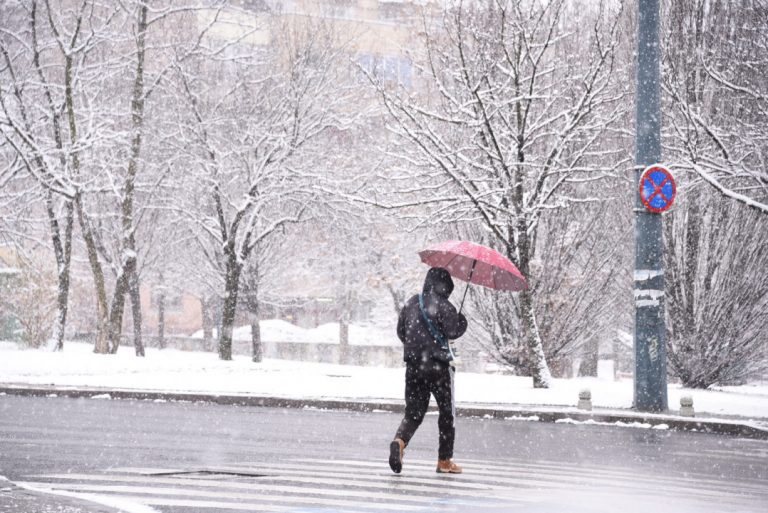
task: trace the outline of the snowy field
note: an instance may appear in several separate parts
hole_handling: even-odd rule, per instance
[[[139,390],[253,395],[305,399],[342,399],[400,401],[403,393],[403,368],[364,367],[275,360],[253,363],[247,356],[236,356],[232,362],[220,361],[215,353],[189,352],[148,348],[146,358],[135,358],[130,347],[123,348],[115,355],[98,355],[93,353],[91,344],[67,343],[64,352],[56,353],[45,350],[22,350],[14,343],[0,342],[0,384],[21,384],[100,387]],[[476,374],[458,370],[456,385],[457,402],[461,405],[493,405],[508,406],[521,405],[575,408],[580,389],[591,389],[595,409],[624,409],[631,407],[633,391],[632,380],[615,381],[595,378],[555,379],[551,388],[544,390],[533,389],[529,378],[495,374]],[[719,390],[692,390],[673,385],[669,386],[669,406],[676,411],[681,395],[693,395],[697,417],[738,416],[763,421],[768,420],[768,383],[750,385]]]

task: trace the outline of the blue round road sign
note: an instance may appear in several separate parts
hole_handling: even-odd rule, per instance
[[[641,176],[639,183],[639,191],[641,200],[646,209],[654,213],[661,213],[669,209],[673,203],[676,196],[676,184],[670,172],[664,167],[660,165],[652,165],[645,169]]]

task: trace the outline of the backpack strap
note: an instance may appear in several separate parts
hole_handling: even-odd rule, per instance
[[[440,333],[428,315],[424,306],[423,294],[419,294],[419,306],[422,317],[426,323],[431,334],[441,347],[443,349],[449,352],[451,359],[454,357],[452,351],[448,342],[441,332]]]

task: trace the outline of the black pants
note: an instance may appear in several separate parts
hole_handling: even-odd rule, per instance
[[[427,411],[431,394],[435,397],[438,407],[439,448],[438,455],[441,460],[452,458],[455,435],[455,428],[454,369],[446,364],[436,362],[424,364],[408,362],[406,366],[405,391],[405,414],[395,437],[402,439],[407,445],[422,422]]]

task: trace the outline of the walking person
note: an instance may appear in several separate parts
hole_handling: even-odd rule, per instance
[[[454,378],[455,368],[450,364],[454,358],[447,341],[458,338],[464,334],[467,328],[467,321],[464,315],[458,313],[448,299],[454,287],[450,274],[446,269],[435,267],[428,271],[421,294],[414,295],[406,303],[400,313],[396,332],[404,347],[404,359],[406,363],[405,382],[405,413],[394,439],[390,445],[389,464],[394,473],[401,473],[404,450],[423,420],[428,408],[431,393],[435,398],[439,412],[438,422],[439,436],[438,461],[436,471],[440,473],[462,473],[462,468],[452,461],[455,435],[455,409]]]

